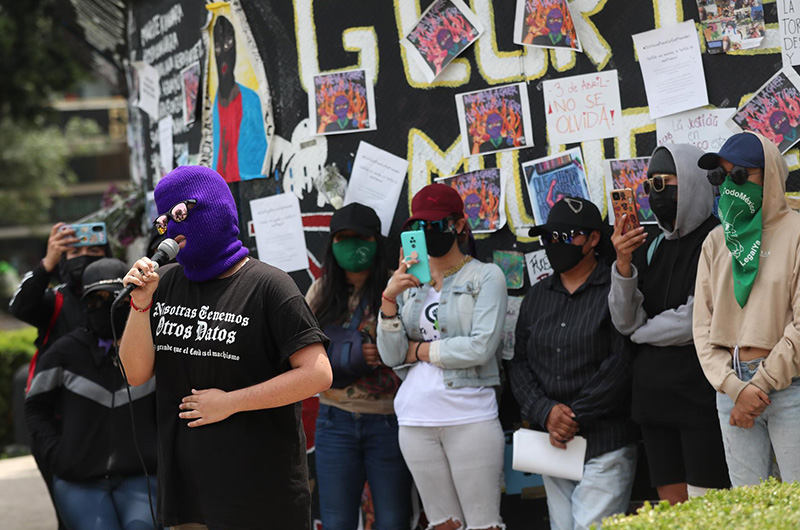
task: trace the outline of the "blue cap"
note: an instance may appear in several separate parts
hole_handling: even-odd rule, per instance
[[[707,153],[700,157],[698,161],[698,166],[703,169],[710,170],[719,167],[719,159],[722,158],[737,166],[748,168],[763,168],[765,164],[763,147],[760,140],[756,135],[746,132],[736,134],[728,138],[718,153]]]

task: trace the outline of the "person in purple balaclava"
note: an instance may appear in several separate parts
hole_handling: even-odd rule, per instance
[[[549,11],[546,18],[545,23],[548,33],[536,36],[530,44],[551,47],[572,47],[572,43],[569,35],[563,33],[564,19],[564,15],[561,9],[556,7]]]
[[[350,128],[350,121],[348,117],[348,113],[350,109],[350,103],[348,99],[343,93],[335,97],[333,107],[334,114],[337,119],[326,125],[325,132],[340,131]]]
[[[294,282],[286,273],[250,257],[238,237],[238,215],[232,194],[222,177],[210,168],[183,165],[165,176],[155,188],[155,201],[160,214],[153,225],[179,244],[178,263],[157,270],[148,258],[138,260],[123,281],[138,288],[132,292],[130,316],[122,340],[120,356],[132,386],[143,384],[155,373],[157,380],[159,455],[159,519],[165,526],[175,528],[256,530],[268,527],[310,530],[310,498],[300,401],[329,388],[333,377],[325,351],[328,341]]]
[[[781,140],[777,143],[788,142],[794,142],[798,137],[796,129],[792,126],[786,113],[780,110],[775,110],[769,117],[769,122],[771,130],[773,131],[775,135],[781,135]]]

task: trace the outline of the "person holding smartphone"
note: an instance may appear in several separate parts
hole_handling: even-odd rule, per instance
[[[656,148],[651,157],[644,187],[661,233],[646,246],[643,228],[623,233],[624,218],[617,218],[612,238],[617,258],[612,268],[609,304],[613,323],[619,332],[630,337],[636,349],[633,365],[632,417],[641,428],[652,485],[657,488],[660,498],[674,504],[704,493],[707,488],[723,488],[730,485],[716,409],[714,388],[708,383],[698,360],[692,334],[695,278],[703,240],[720,223],[712,213],[715,192],[697,163],[704,152],[692,145],[671,144]]]
[[[404,225],[404,229],[425,230],[431,281],[423,284],[406,270],[419,260],[403,258],[382,295],[378,332],[378,351],[385,365],[393,367],[403,381],[395,399],[395,411],[398,417],[400,447],[419,491],[427,518],[435,530],[453,530],[459,527],[498,530],[504,527],[499,513],[505,440],[499,420],[496,389],[500,384],[501,339],[507,304],[506,279],[498,266],[481,262],[462,252],[461,245],[473,242],[465,216],[463,201],[454,188],[441,184],[430,184],[412,198],[412,215]]]
[[[358,203],[351,203],[336,211],[330,221],[331,237],[325,252],[323,275],[312,284],[306,296],[306,300],[332,342],[328,349],[333,371],[333,387],[319,394],[320,403],[315,436],[316,473],[319,487],[321,521],[325,530],[351,530],[357,527],[364,483],[368,481],[373,501],[376,527],[382,530],[408,530],[411,513],[411,478],[398,446],[398,428],[393,403],[400,381],[393,371],[381,363],[375,340],[377,332],[377,315],[382,301],[381,293],[389,277],[380,220],[372,208]],[[342,354],[339,342],[345,343],[344,330],[352,330],[351,335],[361,335],[360,348],[351,348],[348,356]]]

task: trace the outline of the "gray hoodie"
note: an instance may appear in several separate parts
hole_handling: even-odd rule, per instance
[[[609,306],[613,323],[619,332],[630,337],[634,343],[658,346],[684,346],[693,343],[692,326],[693,296],[689,296],[686,303],[674,309],[669,309],[649,319],[643,307],[644,298],[638,287],[638,270],[632,265],[632,278],[623,278],[616,269],[616,261],[612,267],[612,279],[609,297]],[[678,182],[678,205],[675,226],[671,231],[660,222],[658,223],[662,233],[656,240],[646,242],[648,258],[653,255],[661,239],[675,240],[692,232],[707,220],[711,214],[714,203],[714,191],[706,176],[706,171],[699,168],[696,161],[705,153],[695,146],[684,144],[666,144],[655,149],[668,149],[675,163]]]

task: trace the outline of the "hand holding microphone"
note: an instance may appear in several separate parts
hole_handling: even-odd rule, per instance
[[[118,296],[114,303],[114,306],[128,295],[132,296],[133,304],[142,311],[151,304],[153,294],[160,278],[156,271],[161,266],[167,263],[175,257],[179,250],[178,244],[173,239],[165,239],[158,247],[157,251],[151,258],[143,257],[135,263],[123,280],[125,288]]]

